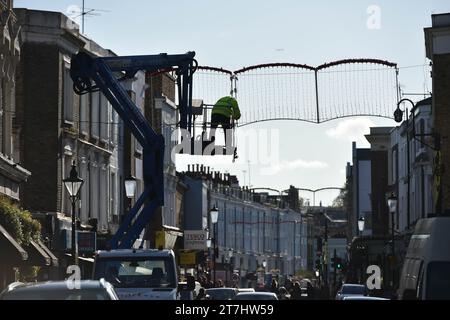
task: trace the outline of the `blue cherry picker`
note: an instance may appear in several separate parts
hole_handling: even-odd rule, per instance
[[[164,204],[164,185],[163,166],[165,145],[163,136],[152,129],[139,109],[132,101],[120,82],[127,79],[132,79],[138,71],[142,70],[154,73],[174,71],[177,77],[180,121],[179,127],[191,132],[192,124],[192,78],[197,66],[194,52],[176,55],[161,54],[157,55],[113,57],[95,57],[85,52],[80,52],[72,57],[70,74],[73,81],[74,91],[80,95],[96,91],[101,91],[143,148],[143,169],[144,191],[121,223],[118,230],[109,241],[108,250],[96,252],[93,276],[94,280],[104,278],[113,284],[120,299],[170,300],[179,298],[177,269],[173,250],[140,250],[132,249],[135,242],[150,220],[156,209]],[[192,290],[194,284],[191,278],[188,289]],[[135,270],[149,270],[144,273]]]
[[[150,126],[144,116],[130,98],[120,82],[124,80],[133,78],[139,70],[155,73],[159,72],[174,71],[177,77],[177,82],[179,103],[178,107],[180,116],[179,127],[191,132],[192,124],[192,78],[198,64],[194,58],[196,52],[188,52],[184,54],[171,55],[167,54],[135,56],[109,57],[96,57],[81,51],[72,57],[70,74],[73,81],[74,92],[80,95],[95,91],[101,91],[141,145],[143,149],[143,170],[144,190],[133,207],[123,220],[118,230],[110,240],[109,245],[110,249],[132,248],[134,243],[146,226],[155,210],[164,204],[164,180],[163,173],[164,139],[162,135],[155,132]]]

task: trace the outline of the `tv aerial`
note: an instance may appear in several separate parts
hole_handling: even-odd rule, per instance
[[[75,5],[73,6],[69,6],[67,10],[67,12],[70,18],[74,20],[81,17],[81,33],[84,34],[85,18],[86,17],[96,16],[100,16],[102,12],[110,12],[107,10],[103,10],[91,8],[86,8],[85,5],[85,0],[82,0],[82,5],[80,9],[80,7]]]

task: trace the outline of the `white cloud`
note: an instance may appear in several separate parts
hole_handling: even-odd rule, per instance
[[[292,161],[285,161],[285,160],[267,167],[260,168],[260,173],[263,175],[273,175],[279,173],[283,171],[291,171],[297,169],[321,169],[329,167],[327,163],[320,161],[315,160],[309,161],[301,159],[297,159]]]
[[[374,127],[375,125],[370,119],[366,118],[357,118],[353,119],[343,120],[338,123],[336,127],[328,129],[326,133],[329,137],[342,140],[349,141],[355,141],[359,144],[367,145],[368,143],[364,136],[370,132],[370,127]]]

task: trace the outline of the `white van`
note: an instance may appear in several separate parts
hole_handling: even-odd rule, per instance
[[[120,300],[178,300],[178,281],[176,265],[174,254],[172,250],[134,249],[118,249],[107,251],[98,251],[95,258],[93,276],[94,280],[104,278],[113,285]]]
[[[422,219],[417,222],[414,233],[411,238],[402,270],[399,286],[398,297],[405,300],[414,299],[426,300],[445,299],[450,299],[450,217],[437,217],[433,218]]]

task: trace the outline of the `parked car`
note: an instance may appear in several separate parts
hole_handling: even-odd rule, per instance
[[[244,293],[239,293],[235,296],[234,300],[278,300],[277,296],[275,293],[269,292],[242,292]]]
[[[119,300],[119,299],[112,285],[103,279],[98,281],[90,280],[79,280],[79,288],[74,287],[75,283],[71,281],[55,281],[31,283],[26,283],[16,282],[9,285],[0,295],[0,300]]]
[[[238,293],[249,292],[255,292],[255,289],[253,288],[238,288]]]
[[[211,300],[230,300],[234,299],[238,292],[239,291],[235,288],[228,288],[224,287],[222,288],[210,288],[206,290],[206,295],[210,297],[208,298]]]
[[[358,284],[344,284],[339,290],[336,295],[335,299],[337,300],[341,300],[345,297],[352,296],[366,296],[368,295],[368,291],[366,287],[366,286]]]
[[[431,218],[421,219],[417,222],[414,233],[411,237],[403,265],[399,283],[398,298],[404,300],[424,300],[429,299],[433,300],[450,299],[450,251],[447,246],[450,240],[450,217],[435,217]]]
[[[363,296],[358,295],[354,296],[346,296],[341,299],[343,300],[390,300],[390,299],[379,297]]]

